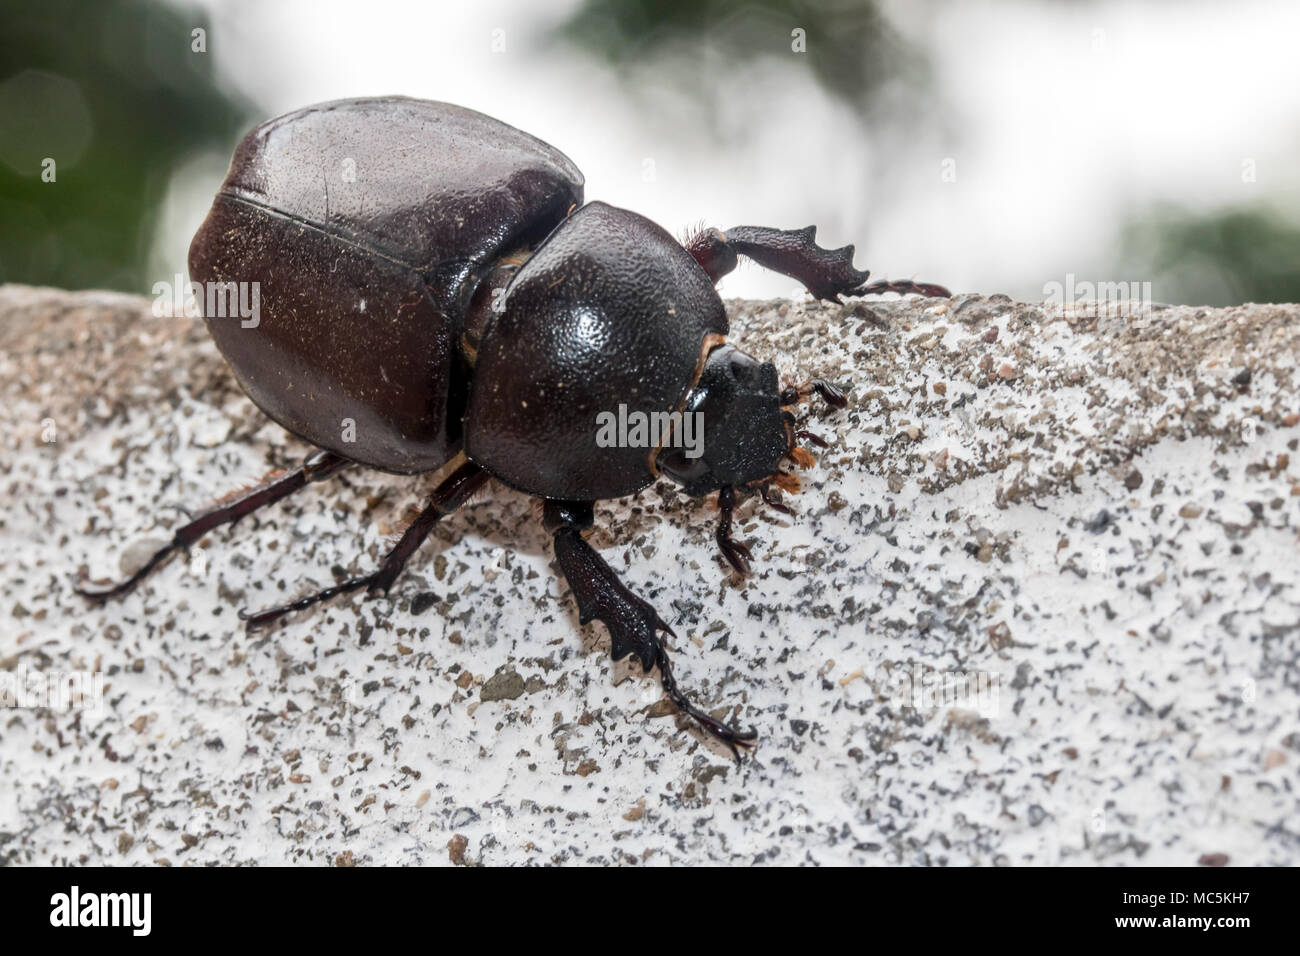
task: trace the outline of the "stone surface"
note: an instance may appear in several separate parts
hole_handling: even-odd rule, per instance
[[[385,601],[340,600],[269,631],[246,636],[235,616],[372,566],[430,482],[354,470],[213,535],[120,602],[93,609],[70,590],[80,572],[107,579],[133,567],[190,511],[275,467],[293,466],[307,450],[244,400],[198,322],[151,315],[146,299],[8,286],[0,300],[0,677],[95,670],[105,681],[101,710],[19,707],[0,713],[0,862],[428,864],[783,862],[894,864],[1247,864],[1300,863],[1300,452],[1299,307],[1042,309],[996,296],[845,304],[732,302],[733,340],[793,376],[827,377],[853,390],[847,412],[811,411],[808,427],[830,440],[786,517],[750,499],[738,512],[739,536],[755,549],[756,575],[745,582],[728,573],[712,543],[715,510],[662,485],[598,508],[593,544],[676,629],[678,678],[704,705],[761,731],[761,745],[739,768],[662,701],[657,681],[610,660],[603,625],[580,626],[528,499],[496,485],[441,527]]]

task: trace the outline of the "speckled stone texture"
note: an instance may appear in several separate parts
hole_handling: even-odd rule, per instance
[[[678,677],[699,702],[761,732],[761,745],[739,766],[663,702],[657,682],[626,662],[611,666],[603,625],[581,626],[529,500],[496,484],[437,530],[386,600],[344,599],[249,636],[235,617],[372,567],[430,482],[352,470],[211,536],[120,602],[89,608],[70,588],[81,571],[102,580],[127,572],[191,510],[308,452],[244,399],[197,321],[153,316],[144,298],[12,287],[0,288],[0,674],[98,670],[105,681],[100,711],[18,707],[0,712],[0,862],[200,865],[213,863],[408,864],[684,863],[961,864],[1295,864],[1300,861],[1300,484],[1299,307],[1046,309],[994,296],[898,301],[732,303],[733,340],[795,378],[819,375],[852,388],[847,412],[810,408],[808,427],[830,440],[786,517],[750,499],[738,511],[739,536],[755,549],[756,575],[743,581],[727,571],[712,542],[716,510],[662,485],[598,508],[592,543],[675,628]]]

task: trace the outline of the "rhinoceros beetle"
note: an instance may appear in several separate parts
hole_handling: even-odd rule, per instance
[[[337,101],[298,110],[255,127],[237,147],[229,172],[189,250],[189,275],[198,284],[258,283],[261,314],[255,323],[205,311],[206,326],[246,394],[272,419],[318,449],[299,468],[270,478],[193,519],[128,579],[106,590],[78,590],[98,600],[126,593],[170,555],[193,546],[205,534],[354,464],[408,476],[440,471],[445,475],[377,570],[242,619],[254,629],[339,594],[365,589],[372,595],[387,593],[405,564],[438,523],[493,478],[543,501],[543,521],[584,623],[597,618],[608,627],[615,661],[635,652],[646,673],[658,667],[663,688],[674,704],[733,750],[756,741],[756,732],[735,730],[691,704],[675,682],[663,637],[674,632],[650,605],[629,590],[584,539],[597,500],[630,496],[665,474],[693,497],[716,493],[721,515],[715,540],[732,569],[747,575],[752,553],[730,533],[737,495],[755,494],[784,511],[769,486],[796,487],[782,464],[810,465],[813,457],[797,441],[825,444],[797,426],[791,409],[816,393],[832,406],[845,406],[844,394],[821,380],[782,388],[775,369],[725,342],[729,320],[714,285],[744,257],[800,281],[819,300],[889,291],[946,297],[943,287],[911,282],[866,282],[869,273],[853,268],[853,245],[830,251],[815,245],[815,228],[787,231],[757,227],[701,230],[683,243],[639,214],[598,202],[584,203],[582,174],[558,149],[486,115],[445,103],[388,97]],[[667,425],[651,446],[598,442],[597,417],[621,408]],[[703,444],[696,454],[668,440],[689,414],[703,417]]]

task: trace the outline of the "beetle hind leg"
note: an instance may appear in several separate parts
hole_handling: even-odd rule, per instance
[[[647,674],[657,666],[663,691],[673,703],[711,735],[729,747],[735,757],[739,760],[739,748],[751,746],[758,740],[755,730],[740,731],[724,723],[692,704],[677,684],[661,632],[673,636],[673,632],[648,603],[625,587],[615,573],[582,537],[581,530],[592,524],[592,506],[590,502],[575,503],[547,500],[544,506],[544,524],[552,534],[557,561],[578,605],[580,623],[586,623],[594,619],[604,622],[611,636],[612,658],[616,661],[634,652]]]
[[[435,489],[421,512],[405,530],[398,542],[387,555],[377,570],[367,575],[350,578],[332,586],[290,602],[255,613],[242,611],[238,614],[249,631],[264,627],[291,613],[302,610],[337,596],[365,588],[371,597],[386,594],[410,558],[433,530],[438,521],[450,514],[467,501],[488,479],[488,474],[472,463],[464,462]]]
[[[350,465],[350,461],[331,452],[320,451],[307,458],[299,468],[276,476],[245,492],[231,496],[178,529],[169,543],[154,553],[137,571],[124,581],[104,589],[95,589],[77,585],[74,590],[89,601],[101,602],[126,594],[176,552],[187,550],[203,538],[209,531],[226,524],[231,524],[250,513],[284,498],[311,483],[324,480]]]

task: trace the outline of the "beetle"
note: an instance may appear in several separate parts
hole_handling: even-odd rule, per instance
[[[128,579],[106,589],[77,589],[98,602],[127,593],[172,554],[189,548],[211,531],[355,464],[405,476],[439,472],[443,478],[377,569],[266,611],[239,614],[250,630],[349,591],[387,594],[403,567],[435,526],[492,479],[542,500],[542,519],[584,623],[596,618],[608,627],[614,661],[634,653],[647,674],[656,668],[670,701],[738,755],[758,734],[728,726],[692,704],[675,681],[664,638],[674,632],[649,604],[630,591],[584,538],[596,501],[630,496],[665,475],[691,496],[718,495],[717,545],[731,568],[748,575],[753,553],[730,533],[737,497],[752,494],[787,512],[768,487],[797,487],[784,463],[809,466],[813,458],[797,441],[825,444],[796,425],[793,408],[817,394],[833,407],[845,407],[845,394],[822,380],[781,387],[775,367],[727,344],[728,318],[714,285],[745,257],[803,283],[818,300],[887,292],[948,296],[947,289],[922,282],[874,282],[853,266],[853,245],[829,251],[815,244],[815,227],[788,231],[752,226],[702,229],[682,242],[637,213],[584,199],[584,177],[566,155],[540,140],[483,114],[450,104],[399,97],[340,100],[300,109],[258,125],[239,143],[227,176],[189,249],[190,278],[209,290],[256,282],[260,307],[254,323],[204,308],[206,326],[244,391],[270,418],[317,449],[298,467],[220,503],[184,525]],[[616,409],[660,423],[656,441],[600,442],[596,421]],[[700,422],[703,441],[692,450],[675,441]]]

